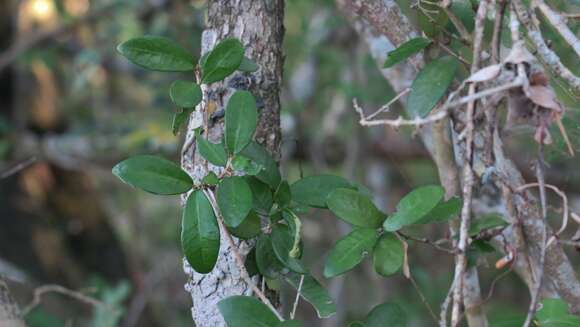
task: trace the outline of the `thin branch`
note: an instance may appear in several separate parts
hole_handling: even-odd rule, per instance
[[[441,327],[446,327],[447,325],[447,314],[449,305],[451,302],[457,279],[456,281],[455,277],[444,300],[441,306],[439,325]]]
[[[534,0],[535,4],[546,18],[559,33],[564,39],[574,50],[579,57],[580,55],[580,42],[574,33],[570,29],[566,24],[565,19],[558,13],[554,11],[542,0]]]
[[[220,228],[224,233],[232,251],[237,267],[242,277],[245,281],[252,289],[258,297],[276,316],[280,321],[284,321],[284,319],[265,295],[254,283],[245,267],[244,262],[237,246],[231,235],[226,227],[220,210],[212,190],[204,189],[204,193],[210,201],[214,211]]]
[[[359,123],[363,126],[368,126],[387,125],[396,128],[403,126],[413,126],[418,127],[435,122],[444,118],[447,117],[448,113],[447,111],[439,111],[424,118],[417,117],[417,118],[409,120],[403,119],[401,116],[396,119],[370,120],[364,116],[364,113],[362,109],[355,98],[353,100],[353,104],[354,108],[360,117]]]
[[[293,308],[290,314],[290,319],[294,319],[298,306],[300,300],[301,292],[302,289],[305,276],[306,275],[301,275],[299,284],[293,306]]]
[[[384,105],[372,114],[371,114],[365,118],[368,120],[370,120],[378,115],[383,112],[390,110],[390,106],[397,101],[402,97],[407,94],[411,91],[411,88],[407,88],[398,94],[386,104]]]
[[[474,172],[472,167],[474,155],[473,151],[475,100],[467,104],[465,156],[466,160],[464,165],[463,188],[462,192],[463,198],[463,206],[461,212],[459,235],[459,241],[457,245],[459,252],[456,260],[455,275],[456,285],[453,296],[453,303],[451,321],[451,326],[454,327],[458,325],[460,317],[460,309],[463,302],[463,293],[464,279],[467,263],[467,258],[466,254],[468,243],[473,191],[475,180]],[[479,5],[475,21],[474,37],[473,56],[473,62],[471,68],[471,74],[475,73],[479,68],[480,57],[487,10],[490,4],[488,0],[482,0]],[[468,95],[472,95],[476,93],[476,84],[472,83],[469,87]]]
[[[438,319],[431,306],[422,292],[414,279],[410,273],[408,277],[408,278],[411,282],[413,286],[418,294],[422,302],[427,309],[430,315],[433,319],[436,324],[438,320]]]
[[[472,64],[464,58],[464,57],[459,54],[455,52],[451,49],[441,42],[437,40],[435,40],[436,44],[443,50],[447,53],[451,55],[467,66],[469,66]]]
[[[96,307],[104,307],[109,310],[114,311],[118,310],[106,303],[96,299],[88,296],[80,292],[71,290],[59,285],[46,285],[38,287],[34,291],[33,300],[21,311],[24,316],[41,303],[41,297],[47,293],[58,293],[75,299],[79,301],[90,305]]]
[[[506,10],[507,4],[507,0],[497,0],[498,6],[496,9],[496,14],[495,18],[493,34],[491,44],[492,48],[491,49],[491,53],[492,63],[497,64],[500,62],[501,35],[503,24],[504,15]]]
[[[444,240],[432,241],[426,238],[419,238],[407,235],[397,230],[396,234],[407,240],[410,240],[426,244],[431,246],[440,251],[444,252],[448,254],[455,255],[457,252],[457,250],[452,248],[453,249],[446,248],[439,245],[441,243],[448,240]]]
[[[34,156],[31,157],[20,162],[16,164],[12,167],[5,171],[0,174],[0,179],[4,179],[9,177],[25,169],[34,163],[38,159]]]
[[[437,4],[440,6],[459,33],[464,42],[471,43],[472,38],[471,35],[463,23],[449,8],[452,4],[452,0],[445,0]]]

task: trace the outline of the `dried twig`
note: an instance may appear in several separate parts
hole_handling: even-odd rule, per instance
[[[449,8],[452,4],[451,0],[445,0],[439,3],[436,3],[440,6],[459,33],[463,41],[467,43],[471,43],[471,36],[467,29],[463,23]]]
[[[400,99],[402,97],[407,94],[411,91],[411,88],[406,88],[401,92],[394,97],[386,104],[373,113],[366,117],[366,120],[370,120],[378,115],[383,112],[390,110],[390,106]]]
[[[405,239],[414,241],[426,244],[431,246],[438,250],[449,254],[454,255],[457,253],[457,250],[452,248],[451,249],[444,247],[443,247],[439,244],[448,241],[444,239],[435,241],[430,240],[426,238],[419,238],[407,235],[397,230],[396,234]]]
[[[564,39],[574,50],[579,57],[580,55],[580,42],[574,33],[570,29],[566,24],[565,19],[558,13],[554,11],[542,0],[534,0],[534,3],[537,7],[547,19],[560,34]]]
[[[226,227],[220,210],[214,195],[212,191],[207,189],[202,190],[209,200],[216,215],[217,221],[220,228],[224,233],[232,251],[237,267],[242,277],[251,288],[256,295],[276,316],[279,320],[284,321],[283,318],[263,292],[254,283],[245,267],[244,262],[237,246],[231,235]]]
[[[387,125],[396,128],[403,126],[411,126],[420,127],[420,126],[435,122],[444,118],[447,117],[448,113],[447,111],[439,111],[424,118],[419,117],[409,120],[403,119],[401,116],[396,119],[368,120],[364,115],[364,113],[362,109],[355,98],[353,101],[353,105],[356,111],[359,115],[360,119],[359,123],[363,126],[368,126]]]
[[[300,300],[301,292],[305,276],[306,275],[301,275],[299,284],[293,306],[293,308],[290,314],[290,319],[294,319],[297,310],[298,304]]]
[[[12,167],[5,171],[0,174],[0,179],[4,179],[9,177],[25,169],[34,163],[38,159],[34,156],[31,157],[20,162],[16,164]]]
[[[493,64],[498,64],[500,61],[500,52],[501,34],[503,26],[503,20],[507,5],[507,0],[497,0],[498,6],[496,9],[496,14],[495,18],[493,34],[491,44],[491,56]]]
[[[97,307],[104,307],[112,311],[116,311],[117,309],[112,307],[108,304],[94,298],[88,296],[80,292],[71,290],[59,285],[54,285],[44,285],[39,287],[34,290],[33,300],[27,306],[23,308],[22,313],[25,316],[33,309],[40,304],[41,298],[44,294],[52,292],[62,294],[75,299],[81,302]]]

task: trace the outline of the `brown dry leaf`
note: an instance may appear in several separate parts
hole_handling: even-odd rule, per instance
[[[514,44],[510,52],[506,58],[505,58],[504,62],[516,64],[520,64],[525,62],[530,63],[535,61],[534,57],[527,49],[523,41],[519,41]]]
[[[530,100],[536,104],[542,107],[554,110],[559,113],[563,112],[562,108],[556,99],[556,95],[552,89],[548,87],[541,85],[531,85],[527,90],[527,95]]]
[[[497,64],[495,65],[488,66],[486,67],[481,69],[470,76],[467,80],[468,83],[479,82],[483,82],[488,81],[498,76],[501,70],[501,65]]]

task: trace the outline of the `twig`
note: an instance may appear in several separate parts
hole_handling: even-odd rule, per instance
[[[0,174],[0,179],[4,179],[9,177],[23,170],[34,163],[38,159],[34,156],[31,157],[20,162],[16,164],[12,167],[5,171]]]
[[[298,304],[300,300],[301,292],[305,276],[306,275],[301,275],[299,284],[293,306],[293,308],[290,314],[290,319],[294,319],[297,310]]]
[[[244,262],[237,246],[231,235],[226,227],[220,210],[214,195],[213,192],[207,189],[202,190],[210,201],[211,204],[216,215],[217,221],[221,230],[222,230],[225,235],[227,239],[235,259],[237,267],[246,283],[249,285],[263,303],[270,308],[270,309],[276,316],[280,321],[284,321],[284,319],[268,299],[265,295],[255,284],[252,280],[248,272],[245,267]]]
[[[467,61],[464,57],[457,53],[456,53],[451,49],[444,44],[437,40],[435,40],[436,44],[443,50],[447,53],[453,56],[467,66],[469,66],[472,64],[471,63]]]
[[[397,101],[403,96],[407,94],[411,91],[411,88],[407,88],[398,94],[386,104],[373,113],[366,117],[367,121],[375,117],[381,113],[390,110],[390,106]]]
[[[417,117],[410,120],[406,120],[399,116],[397,119],[369,120],[365,117],[362,109],[355,98],[353,101],[353,105],[356,111],[359,115],[360,119],[359,123],[363,126],[368,126],[387,125],[396,128],[403,126],[414,126],[418,127],[424,125],[435,122],[444,118],[447,117],[448,113],[447,111],[439,111],[424,118]]]
[[[91,297],[85,295],[79,292],[71,290],[59,285],[54,285],[44,285],[37,288],[34,291],[33,299],[22,311],[23,316],[27,315],[30,311],[40,304],[41,298],[44,294],[53,292],[57,293],[62,294],[75,299],[81,302],[97,307],[104,307],[112,311],[116,311],[117,310],[106,303]]]
[[[455,275],[456,285],[453,295],[453,303],[451,321],[451,326],[454,327],[458,325],[460,316],[460,309],[463,302],[463,286],[464,278],[467,262],[466,252],[468,244],[473,188],[475,181],[473,169],[473,159],[474,123],[475,100],[468,102],[467,106],[466,129],[466,138],[465,153],[466,161],[464,165],[463,188],[463,206],[461,212],[458,248],[459,253],[456,260]],[[481,0],[476,16],[474,33],[473,62],[471,68],[471,74],[478,72],[485,20],[489,4],[489,0]],[[468,95],[472,95],[476,93],[476,84],[472,83],[469,87]]]
[[[455,277],[450,287],[445,299],[442,304],[441,307],[440,317],[439,324],[440,327],[446,327],[447,325],[447,314],[449,305],[452,299],[452,295],[453,295],[456,283]]]
[[[498,64],[500,61],[500,53],[501,35],[503,24],[504,15],[506,10],[507,4],[507,0],[497,0],[499,6],[496,10],[496,14],[495,18],[493,34],[491,44],[492,48],[491,49],[491,56],[493,64]]]
[[[436,249],[446,253],[451,254],[453,255],[457,253],[456,249],[451,249],[440,246],[441,241],[446,241],[444,240],[436,241],[432,241],[426,238],[418,238],[407,235],[397,230],[396,234],[402,237],[407,240],[410,240],[426,244],[432,246]]]
[[[408,278],[411,282],[413,286],[418,294],[422,302],[427,309],[429,313],[433,319],[436,324],[438,321],[438,319],[431,306],[422,292],[414,279],[410,273],[408,277]]]
[[[443,10],[459,33],[463,41],[468,42],[466,43],[471,43],[471,36],[467,29],[463,23],[449,8],[452,5],[450,0],[446,0],[439,3],[437,3]]]
[[[542,0],[534,0],[535,4],[546,18],[560,34],[564,39],[574,50],[579,57],[580,55],[580,42],[574,33],[570,29],[566,24],[565,19],[558,13],[554,11]]]
[[[528,36],[536,48],[539,55],[542,59],[551,69],[554,73],[566,81],[577,90],[580,90],[580,78],[572,73],[568,68],[563,65],[557,54],[548,47],[539,29],[539,27],[535,25],[533,21],[537,19],[534,12],[529,12],[521,0],[513,0],[512,5],[520,21],[526,28]]]

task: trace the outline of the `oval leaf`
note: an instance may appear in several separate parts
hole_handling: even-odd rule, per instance
[[[264,168],[255,176],[259,180],[269,185],[272,190],[276,190],[281,181],[281,176],[277,165],[275,161],[267,150],[262,146],[255,142],[250,142],[244,149],[241,153],[244,156],[250,159],[258,164]]]
[[[248,72],[254,72],[258,70],[259,68],[258,64],[255,63],[255,62],[248,58],[244,56],[239,67],[238,68],[239,71]]]
[[[213,268],[218,258],[220,242],[220,233],[216,218],[212,207],[209,201],[201,189],[191,193],[187,200],[183,213],[181,239],[182,249],[187,260],[193,269],[199,273],[209,273]]]
[[[251,141],[257,126],[257,111],[255,99],[249,91],[236,91],[230,98],[227,105],[225,116],[225,143],[230,152],[236,154],[242,151]]]
[[[461,198],[457,197],[453,197],[447,201],[440,203],[423,218],[416,222],[415,224],[419,224],[436,223],[445,222],[454,217],[458,216],[461,210],[462,206],[462,202]]]
[[[245,176],[246,181],[250,187],[252,191],[253,199],[253,208],[265,214],[269,213],[270,209],[272,208],[273,202],[273,197],[272,192],[268,186],[268,185],[262,182],[255,177],[251,176]]]
[[[336,306],[326,289],[323,288],[317,280],[310,275],[303,275],[291,273],[286,276],[286,279],[290,285],[297,289],[299,288],[301,278],[303,278],[302,287],[300,293],[301,297],[313,305],[319,318],[327,318],[336,313]]]
[[[164,37],[152,36],[144,36],[131,39],[122,43],[117,47],[118,52],[130,61],[135,64],[146,69],[157,71],[176,72],[181,72],[192,71],[195,66],[193,59],[189,52],[173,41]]]
[[[330,193],[327,199],[327,204],[329,209],[340,218],[353,225],[363,227],[370,227],[375,228],[379,227],[386,217],[382,212],[378,210],[369,198],[352,189],[339,188]]]
[[[431,185],[417,188],[401,199],[397,206],[397,211],[384,222],[383,226],[385,230],[393,232],[398,230],[407,225],[415,224],[432,211],[439,203],[442,199],[444,194],[443,188],[439,186]]]
[[[499,227],[507,226],[508,224],[503,218],[501,214],[488,214],[475,218],[470,226],[469,231],[469,235],[473,237],[478,234],[484,230]]]
[[[207,84],[223,80],[238,69],[244,57],[244,50],[240,41],[236,39],[230,38],[231,39],[226,39],[217,44],[211,52],[201,62],[202,78],[202,82]]]
[[[341,177],[332,175],[320,175],[316,176],[308,176],[297,181],[291,185],[293,200],[299,203],[320,208],[326,208],[327,204],[327,198],[331,192],[338,188],[351,188],[350,183]]]
[[[215,144],[205,139],[200,135],[196,136],[197,146],[202,157],[206,159],[206,160],[214,165],[221,167],[225,167],[227,163],[227,156],[226,152],[224,148],[221,144]]]
[[[298,273],[303,274],[307,273],[307,270],[299,259],[291,257],[290,254],[293,248],[294,240],[294,236],[290,228],[286,225],[279,224],[275,224],[273,227],[271,237],[272,245],[274,252],[279,260],[288,268],[292,271]]]
[[[195,83],[181,80],[176,80],[171,84],[170,89],[170,97],[173,103],[177,106],[183,108],[192,108],[196,106],[202,99],[202,92],[199,86]]]
[[[280,274],[284,267],[275,254],[273,249],[271,240],[270,235],[262,234],[258,239],[255,249],[256,249],[256,262],[259,272],[264,276],[268,278],[273,279],[277,278]]]
[[[386,326],[393,327],[407,327],[407,319],[406,314],[403,310],[398,304],[392,303],[387,302],[374,307],[368,315],[365,323],[367,327],[382,327]]]
[[[252,207],[253,202],[251,189],[243,177],[237,176],[231,176],[223,179],[218,186],[217,191],[217,202],[225,222],[230,227],[238,227],[248,215]]]
[[[409,57],[419,52],[429,45],[432,42],[428,39],[419,37],[418,38],[414,38],[406,42],[401,45],[396,49],[388,53],[388,57],[384,64],[383,68],[387,68],[391,67],[396,64],[403,61]]]
[[[119,163],[112,169],[112,173],[129,185],[154,194],[169,195],[185,193],[191,189],[193,182],[189,175],[173,162],[160,157],[149,155],[138,155],[125,160]]]
[[[261,222],[260,218],[254,211],[250,211],[250,212],[240,225],[234,228],[229,228],[230,232],[235,236],[241,239],[247,240],[255,237],[260,234],[261,230]]]
[[[447,56],[433,61],[426,65],[419,73],[413,82],[411,87],[411,91],[407,103],[407,109],[408,113],[412,118],[419,117],[424,117],[428,115],[447,90],[454,78],[458,65],[457,61],[453,57]]]
[[[404,250],[402,244],[393,233],[385,233],[378,241],[373,250],[373,264],[376,272],[385,277],[395,274],[402,267],[404,259]]]
[[[326,260],[324,270],[324,276],[328,278],[337,276],[351,270],[363,260],[365,256],[369,254],[376,243],[378,236],[376,229],[364,228],[359,228],[354,230],[336,243]]]
[[[224,319],[229,327],[276,327],[280,321],[270,309],[264,304],[254,297],[248,296],[232,296],[218,302],[218,308]]]

